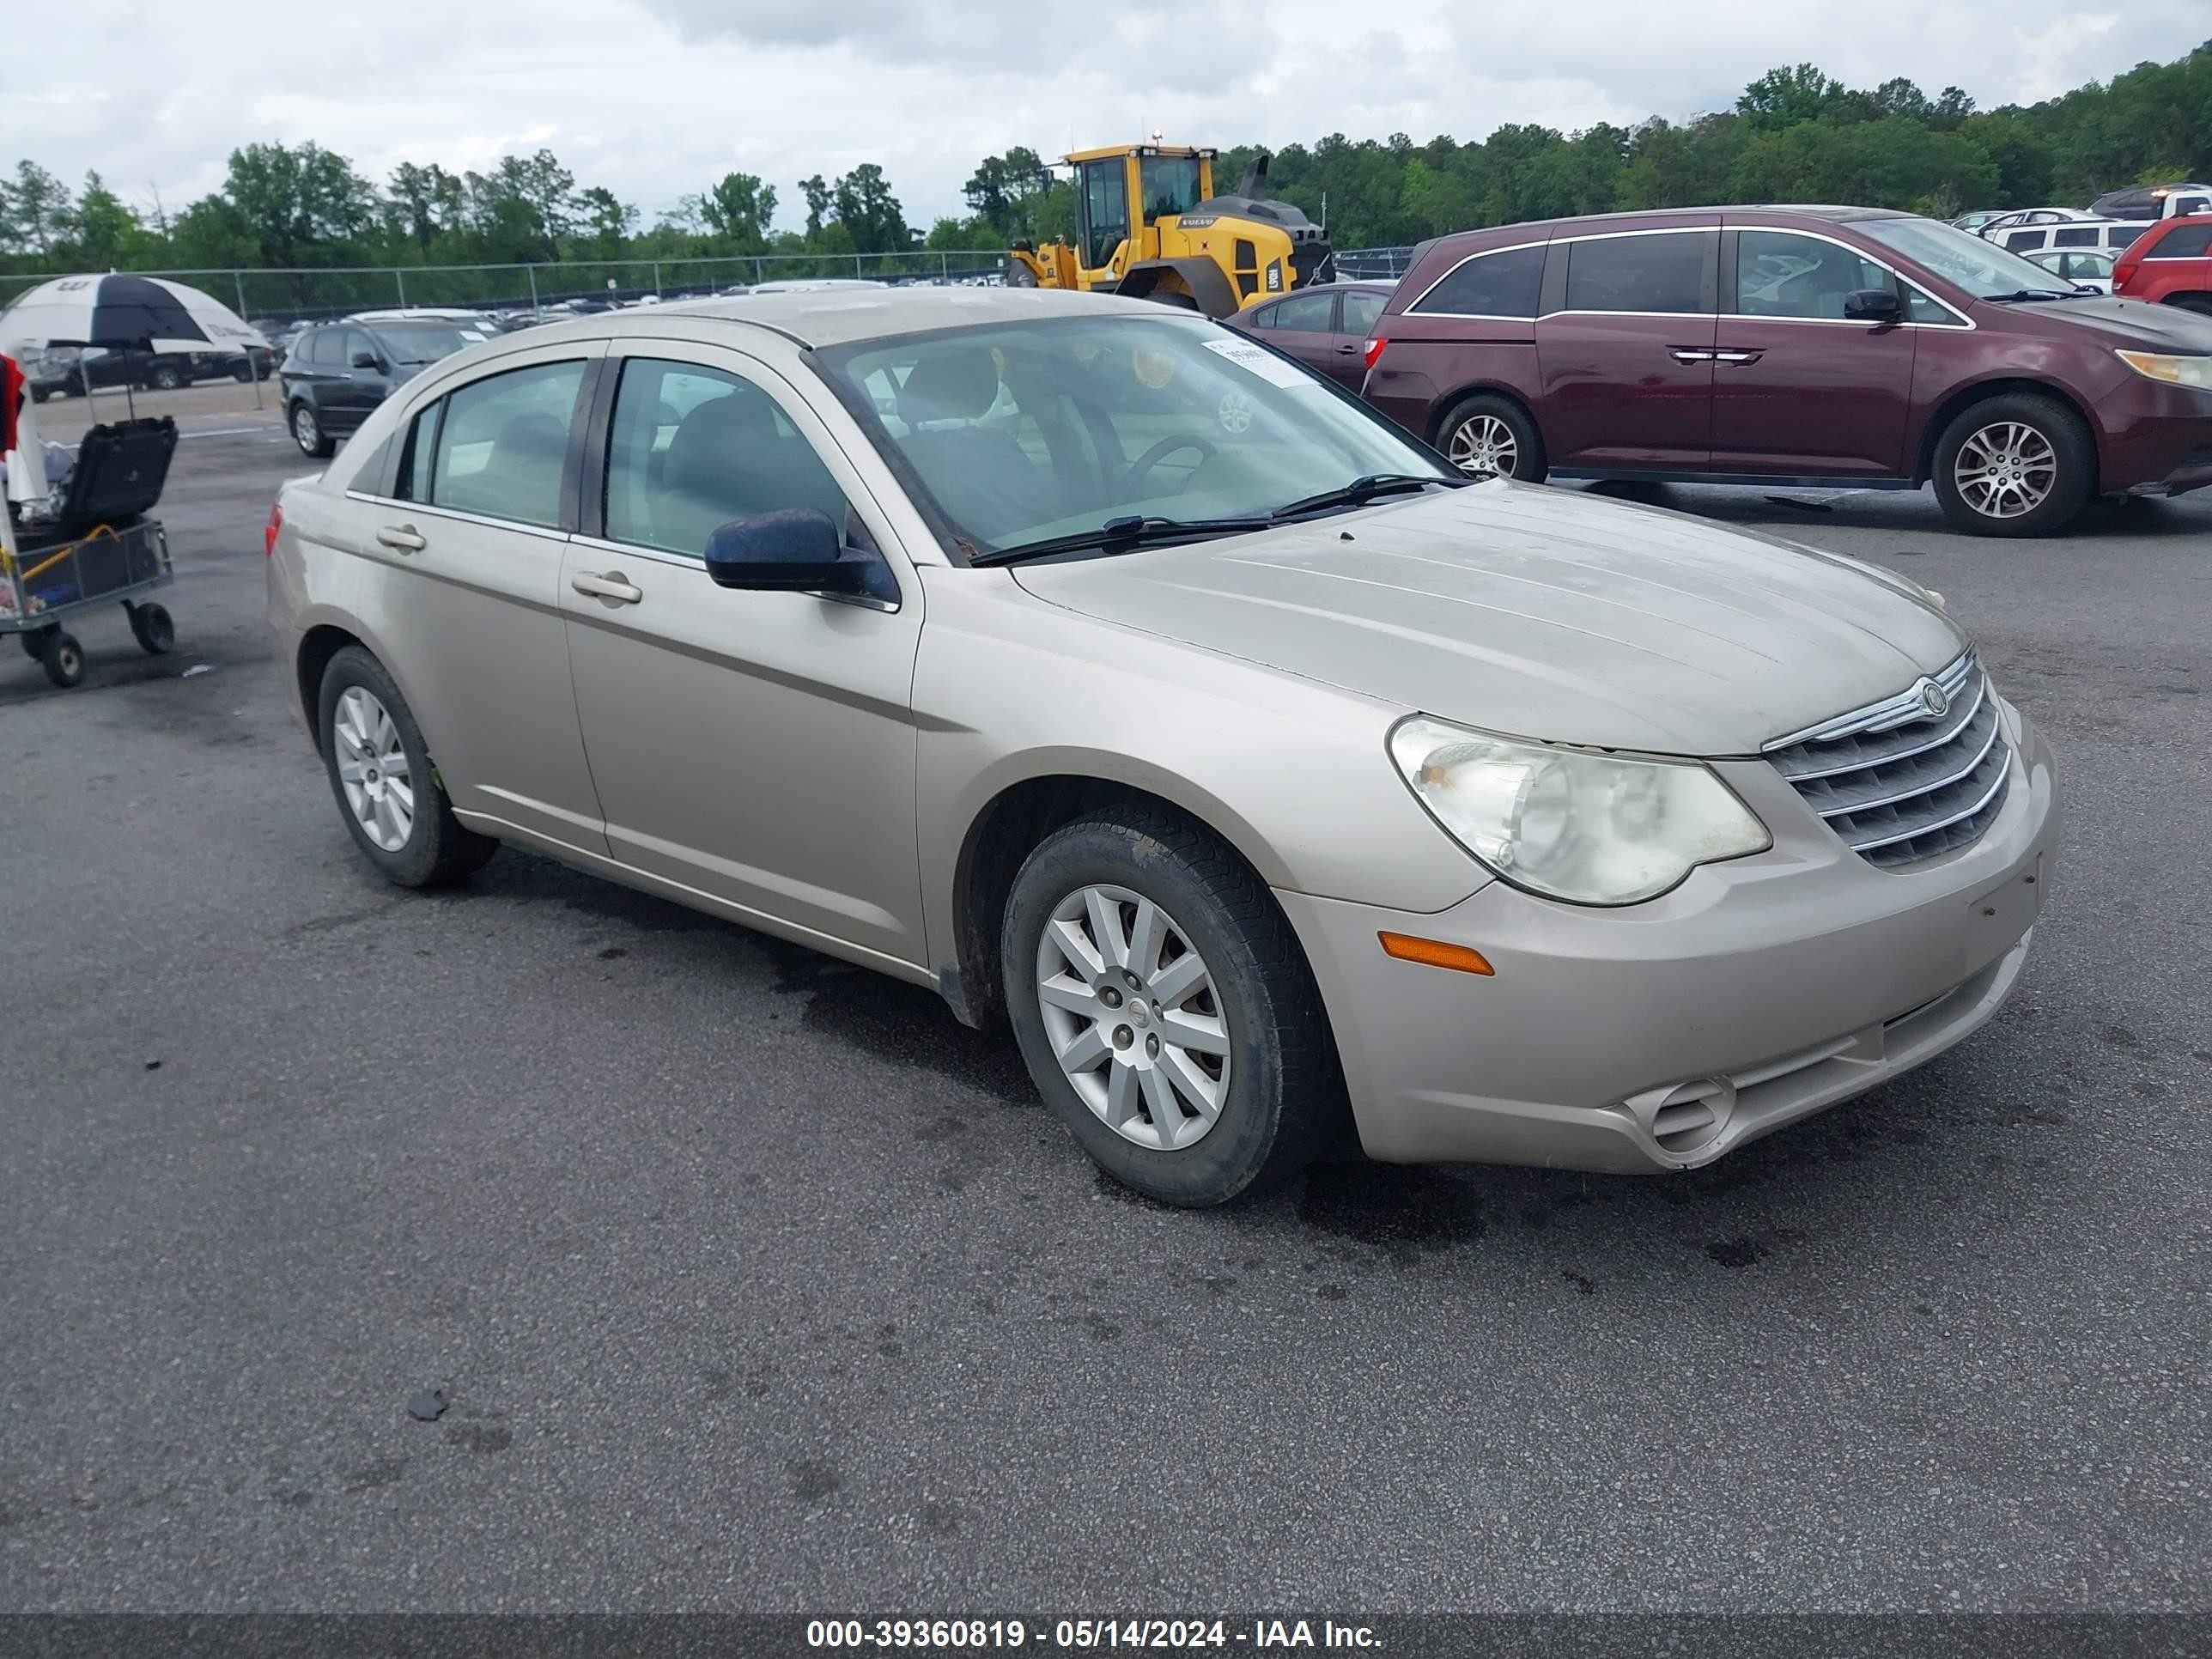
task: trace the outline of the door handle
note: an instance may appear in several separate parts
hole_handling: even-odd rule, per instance
[[[1690,364],[1713,361],[1716,356],[1714,350],[1697,349],[1670,349],[1671,355],[1679,363]]]
[[[1360,345],[1348,343],[1339,345],[1334,349],[1339,355],[1357,355],[1362,349]]]
[[[1758,361],[1763,356],[1763,349],[1723,349],[1709,354],[1717,362],[1740,365],[1751,363]]]
[[[386,547],[404,553],[412,553],[422,551],[428,546],[425,538],[410,525],[385,526],[376,532],[376,542]]]
[[[619,570],[601,574],[580,573],[572,577],[571,586],[578,593],[623,604],[637,604],[644,597],[641,590],[628,582]]]

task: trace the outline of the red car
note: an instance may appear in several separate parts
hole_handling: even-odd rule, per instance
[[[1299,289],[1282,299],[1241,311],[1224,319],[1231,327],[1248,331],[1357,393],[1360,392],[1366,368],[1363,354],[1395,283],[1363,280]]]
[[[2212,316],[2212,213],[2177,217],[2152,224],[2122,255],[2113,268],[2114,291],[2125,297],[2172,305]]]
[[[1976,236],[1914,215],[1851,208],[1735,208],[1652,211],[1507,226],[1443,237],[1419,250],[1369,342],[1364,397],[1475,474],[1912,489],[1930,481],[1954,525],[1975,533],[2021,535],[2058,530],[2095,494],[2171,495],[2212,483],[2212,319],[2072,290],[2050,273]]]

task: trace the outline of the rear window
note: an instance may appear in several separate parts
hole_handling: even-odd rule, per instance
[[[1419,313],[1532,319],[1536,314],[1547,249],[1540,245],[1473,255],[1446,273],[1407,309]]]
[[[1571,311],[1698,313],[1712,309],[1705,294],[1705,274],[1717,233],[1702,230],[1608,236],[1570,244],[1565,308]]]
[[[2177,225],[2168,229],[2142,257],[2151,259],[2202,258],[2212,251],[2212,225]]]

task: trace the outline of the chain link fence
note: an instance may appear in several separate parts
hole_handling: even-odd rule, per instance
[[[137,273],[187,283],[234,307],[240,315],[266,329],[331,319],[365,310],[452,307],[499,311],[535,311],[580,301],[602,305],[696,298],[775,281],[842,277],[925,285],[1000,285],[1008,282],[1016,264],[1005,249],[859,254],[801,254],[731,258],[438,266],[155,270]],[[1389,279],[1402,276],[1414,251],[1410,246],[1338,251],[1334,265],[1339,280]],[[48,275],[0,276],[0,308],[52,276]]]

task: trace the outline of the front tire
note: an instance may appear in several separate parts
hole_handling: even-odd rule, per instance
[[[289,416],[289,426],[295,443],[304,454],[313,458],[327,458],[334,453],[335,442],[322,428],[318,413],[312,404],[301,400],[293,405]]]
[[[497,848],[497,842],[465,829],[455,817],[410,709],[380,662],[368,650],[354,645],[337,651],[325,671],[318,702],[318,731],[334,796],[356,844],[380,873],[400,887],[427,888],[452,884],[481,866]]]
[[[84,671],[84,657],[81,645],[72,635],[58,627],[43,635],[41,661],[49,679],[60,689],[72,689],[82,681]]]
[[[1201,828],[1163,808],[1130,805],[1068,823],[1036,848],[1016,878],[1002,927],[1006,1002],[1021,1051],[1042,1095],[1093,1161],[1125,1186],[1164,1204],[1201,1208],[1270,1188],[1303,1170],[1326,1146],[1344,1116],[1342,1085],[1324,1010],[1296,938],[1265,884],[1236,854]]]
[[[1970,406],[1954,418],[1937,443],[1932,471],[1937,500],[1954,526],[1972,534],[2019,538],[2054,533],[2075,518],[2096,490],[2096,454],[2092,435],[2071,408],[2048,396],[2023,392],[2001,394]]]
[[[175,366],[169,364],[159,364],[151,370],[149,379],[150,387],[156,390],[173,391],[179,388],[184,383],[183,375]]]
[[[1544,481],[1548,465],[1540,434],[1526,410],[1511,398],[1487,393],[1471,396],[1454,405],[1438,428],[1437,447],[1461,471],[1477,478],[1502,477],[1534,484]]]

